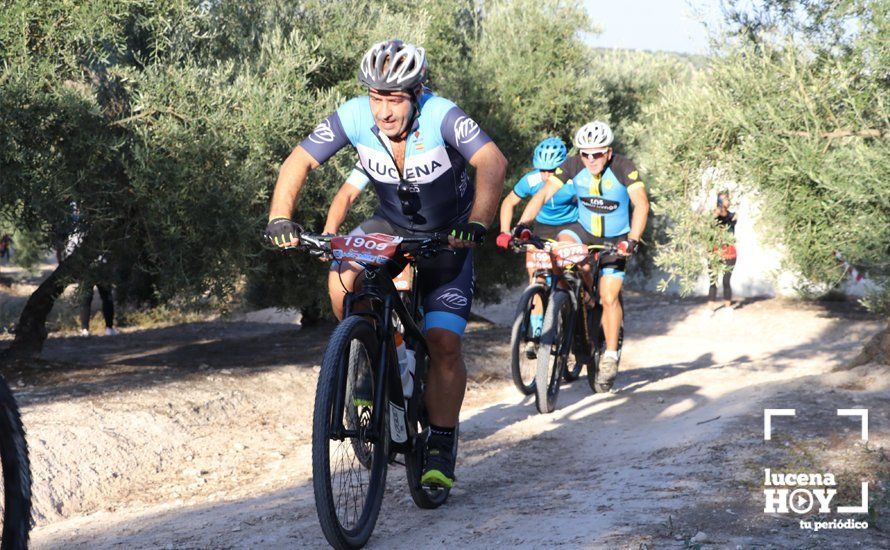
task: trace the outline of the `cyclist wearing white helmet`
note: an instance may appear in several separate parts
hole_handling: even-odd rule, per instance
[[[578,200],[579,221],[560,231],[558,240],[588,244],[616,243],[620,254],[603,258],[599,288],[603,312],[602,322],[606,340],[606,352],[602,358],[596,382],[608,387],[614,382],[618,368],[618,342],[623,313],[619,297],[624,278],[627,257],[633,254],[646,226],[649,209],[649,203],[645,187],[637,169],[630,159],[612,151],[613,133],[608,125],[599,121],[593,121],[581,127],[575,134],[574,144],[580,154],[571,157],[558,167],[542,189],[530,201],[521,217],[520,226],[526,227],[541,209],[544,204],[564,188],[570,188]],[[588,265],[582,273],[588,286],[593,282]]]
[[[534,169],[523,175],[503,200],[500,209],[500,233],[497,239],[497,246],[505,250],[509,247],[514,209],[522,200],[535,195],[559,166],[566,160],[568,152],[565,144],[559,137],[547,137],[536,146],[532,157]],[[561,228],[576,221],[578,217],[577,199],[571,189],[567,187],[557,192],[545,203],[535,219],[534,233],[541,238],[556,240]],[[543,326],[543,304],[536,300],[530,316],[530,329],[535,336],[539,336]],[[534,343],[529,340],[526,354],[532,358],[535,353]],[[535,268],[528,268],[529,283],[533,282]]]
[[[353,234],[380,232],[400,236],[416,236],[447,232],[455,253],[418,259],[425,330],[429,346],[430,362],[426,398],[431,428],[422,483],[450,487],[454,480],[452,452],[454,433],[466,386],[466,371],[462,357],[461,340],[472,303],[474,281],[472,248],[480,242],[496,211],[507,163],[497,146],[465,112],[449,100],[436,96],[422,86],[428,76],[425,49],[395,39],[373,45],[363,56],[358,73],[359,83],[369,90],[369,95],[351,99],[318,125],[313,132],[296,147],[281,167],[272,200],[266,236],[281,248],[298,244],[300,228],[290,218],[308,173],[349,144],[359,153],[358,174],[351,175],[352,196],[371,182],[381,203],[373,216],[354,229]],[[362,268],[356,264],[334,262],[328,288],[336,315],[342,317],[344,295],[355,288]],[[343,210],[329,214],[330,225],[339,225],[355,196],[340,199],[335,207]],[[475,183],[466,173],[467,162],[476,169]]]

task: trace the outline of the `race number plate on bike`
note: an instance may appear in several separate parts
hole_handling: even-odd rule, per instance
[[[535,248],[527,249],[526,256],[526,267],[532,269],[552,269],[551,259],[549,251]]]
[[[382,265],[395,256],[398,246],[403,241],[401,237],[393,236],[380,233],[373,233],[365,235],[339,236],[331,238],[331,247],[334,258],[338,260],[356,261],[372,265]]]
[[[557,259],[557,265],[561,267],[582,262],[588,257],[588,251],[586,246],[582,244],[568,243],[558,243],[553,249]]]

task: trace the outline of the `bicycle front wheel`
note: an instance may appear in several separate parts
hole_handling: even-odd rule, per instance
[[[532,311],[536,303],[540,303],[542,307],[546,307],[546,289],[543,285],[535,284],[526,288],[520,298],[511,333],[511,371],[514,384],[523,395],[530,395],[535,393],[536,359],[539,341],[539,337],[533,333],[530,320]]]
[[[377,433],[372,421],[376,392],[373,373],[377,372],[379,347],[375,330],[369,321],[359,316],[352,316],[341,322],[335,330],[326,348],[316,390],[312,440],[313,482],[317,513],[325,538],[334,548],[358,548],[364,546],[372,534],[381,507],[387,471],[388,434],[384,415],[384,433]]]
[[[552,295],[545,314],[540,346],[538,350],[536,378],[536,407],[540,413],[550,413],[555,409],[556,401],[560,387],[560,379],[567,360],[568,348],[564,341],[566,337],[566,330],[570,321],[573,309],[569,295],[563,291],[556,291]]]
[[[3,486],[3,524],[1,549],[27,549],[31,518],[31,479],[27,445],[23,427],[17,404],[6,382],[0,376],[0,464],[2,464]]]

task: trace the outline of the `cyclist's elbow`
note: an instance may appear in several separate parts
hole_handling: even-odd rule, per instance
[[[292,151],[282,164],[280,170],[284,171],[286,170],[305,174],[319,166],[319,163],[304,149],[299,145],[292,150]]]
[[[502,181],[505,177],[508,165],[508,162],[506,158],[494,142],[489,142],[477,152],[470,164],[477,168],[477,170],[483,171],[491,175],[493,181]]]

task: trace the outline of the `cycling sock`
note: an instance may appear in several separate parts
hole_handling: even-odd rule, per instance
[[[430,434],[433,435],[450,438],[453,438],[455,429],[454,427],[442,427],[430,424]]]
[[[543,325],[543,315],[532,314],[530,317],[530,323],[533,335],[538,335],[541,333]]]
[[[618,360],[619,358],[617,350],[606,350],[604,354],[604,357],[609,357]]]

